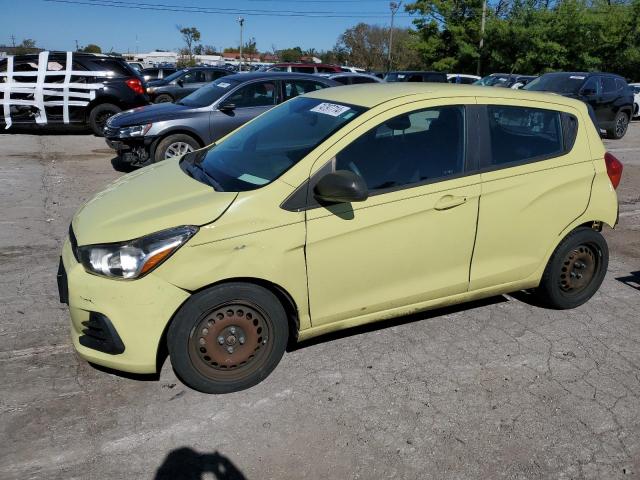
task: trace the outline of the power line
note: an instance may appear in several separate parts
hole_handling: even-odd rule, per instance
[[[121,8],[126,9],[130,9],[192,13],[216,14],[225,15],[270,16],[281,16],[315,18],[388,18],[387,14],[380,12],[347,12],[343,14],[336,13],[335,11],[307,11],[250,9],[244,10],[235,8],[235,9],[216,7],[195,7],[170,4],[145,3],[141,2],[128,2],[116,0],[42,0],[46,2],[79,5]],[[403,17],[409,18],[411,15],[403,15]]]

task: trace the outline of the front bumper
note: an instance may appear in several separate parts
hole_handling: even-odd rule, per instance
[[[68,238],[63,245],[61,264],[62,273],[59,269],[59,284],[64,285],[60,290],[62,300],[68,300],[71,322],[71,335],[74,346],[80,356],[90,362],[118,370],[135,373],[155,373],[157,369],[157,352],[164,330],[175,312],[189,296],[189,293],[151,274],[135,281],[122,281],[104,278],[87,273],[82,265],[76,261]],[[96,320],[98,314],[107,318],[122,344],[122,348],[109,353],[88,347],[84,331]],[[66,289],[64,281],[66,276]]]

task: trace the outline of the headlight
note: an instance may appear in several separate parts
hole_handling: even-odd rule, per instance
[[[148,87],[146,91],[148,92],[146,93],[152,93],[156,90],[155,89],[154,87]]]
[[[118,137],[123,138],[143,136],[147,133],[152,126],[152,123],[144,125],[138,125],[120,128],[118,132]]]
[[[195,226],[183,226],[165,230],[127,242],[81,246],[78,250],[81,263],[88,272],[107,277],[121,279],[137,279],[148,273],[158,266],[192,237],[199,229]]]

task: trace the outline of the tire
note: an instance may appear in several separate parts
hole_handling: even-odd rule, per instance
[[[173,319],[167,334],[167,344],[171,363],[178,377],[188,386],[201,392],[218,394],[236,392],[253,386],[265,379],[278,364],[284,353],[289,338],[289,328],[285,310],[275,295],[267,289],[249,283],[230,283],[213,287],[193,295],[180,309]]]
[[[154,161],[159,162],[165,159],[183,155],[187,153],[191,152],[200,148],[199,143],[192,137],[186,134],[174,134],[168,136],[159,142],[154,153]]]
[[[108,119],[112,116],[123,111],[118,106],[108,103],[104,103],[96,106],[90,111],[89,118],[89,124],[95,136],[102,137],[103,135],[103,129]]]
[[[154,103],[171,103],[175,100],[170,95],[166,94],[160,94],[155,98]]]
[[[558,246],[552,255],[544,271],[541,282],[535,293],[541,304],[550,308],[559,309],[569,309],[578,307],[588,301],[595,293],[602,283],[607,271],[609,256],[608,246],[603,236],[591,228],[581,227],[571,232]]]
[[[629,121],[629,117],[627,113],[621,111],[616,114],[614,121],[614,127],[607,130],[607,138],[614,139],[620,139],[624,137],[628,128]]]

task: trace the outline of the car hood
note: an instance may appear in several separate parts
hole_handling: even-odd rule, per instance
[[[114,116],[109,119],[109,127],[121,128],[121,127],[151,123],[156,123],[162,121],[170,120],[190,116],[195,109],[193,107],[171,103],[163,103],[148,105],[123,112]]]
[[[237,196],[237,192],[217,192],[213,188],[193,179],[181,170],[178,158],[158,163],[121,177],[91,199],[75,215],[72,222],[73,230],[79,245],[118,242],[133,239],[165,229],[182,225],[202,225],[212,222],[221,216],[233,202]]]

